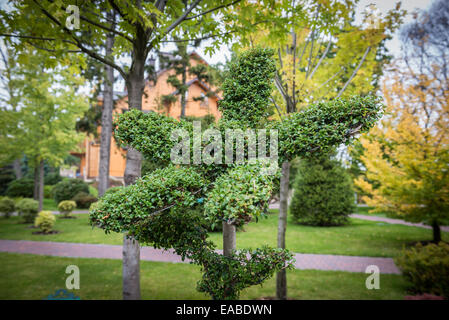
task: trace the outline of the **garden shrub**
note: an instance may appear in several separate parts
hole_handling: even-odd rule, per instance
[[[16,176],[13,169],[11,165],[3,167],[0,167],[0,195],[5,195],[9,183],[16,179]]]
[[[94,196],[84,192],[81,192],[77,194],[73,198],[72,200],[76,202],[76,206],[81,209],[88,209],[92,203],[94,203],[99,200]]]
[[[15,204],[14,200],[8,197],[2,197],[0,200],[0,213],[3,213],[6,218],[9,218],[10,214],[14,212],[15,210]]]
[[[26,198],[24,198],[17,203],[16,208],[20,215],[23,216],[25,224],[26,223],[32,223],[34,220],[38,212],[38,208],[39,204],[38,201],[32,199]]]
[[[48,174],[44,177],[44,184],[46,185],[50,185],[52,186],[58,183],[58,182],[62,181],[62,177],[60,176],[59,172],[52,172]]]
[[[70,214],[77,206],[75,201],[69,200],[63,200],[65,201],[61,201],[58,205],[58,209],[61,214],[66,218],[70,216]]]
[[[56,219],[55,218],[51,211],[41,211],[36,218],[34,223],[35,227],[36,227],[40,228],[43,233],[50,233],[53,229],[54,224]]]
[[[400,256],[395,259],[396,263],[401,270],[403,275],[411,284],[410,290],[416,293],[431,293],[449,298],[449,244],[441,242],[438,245],[433,243],[424,246],[420,243],[410,249],[405,250]]]
[[[89,195],[89,186],[83,181],[79,179],[66,179],[56,184],[53,188],[53,196],[56,203],[59,203],[64,200],[72,200],[78,193],[83,192]]]
[[[44,188],[44,198],[47,199],[51,199],[52,197],[52,192],[53,186],[49,185],[45,185]]]
[[[120,189],[124,187],[118,186],[115,187],[112,187],[106,190],[103,196],[105,196],[105,195],[114,193],[120,190],[122,190]]]
[[[329,156],[323,156],[316,160],[309,159],[301,160],[296,177],[294,185],[294,191],[290,211],[293,216],[293,221],[300,224],[316,226],[333,226],[345,224],[348,220],[348,215],[352,213],[355,209],[354,198],[354,194],[350,177],[338,161],[330,159]]]
[[[34,186],[34,182],[32,179],[26,178],[21,178],[23,179],[18,179],[13,181],[9,183],[8,187],[5,193],[7,196],[12,198],[17,197],[21,197],[28,198],[33,197]]]
[[[89,194],[93,195],[93,196],[98,198],[98,189],[91,185],[89,185]]]

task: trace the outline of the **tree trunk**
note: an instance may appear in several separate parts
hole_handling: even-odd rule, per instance
[[[181,113],[180,118],[185,118],[186,104],[186,93],[188,92],[188,88],[187,91],[181,93]],[[186,68],[184,68],[184,70],[182,74],[182,85],[185,86],[186,84]]]
[[[109,186],[110,155],[112,131],[112,126],[113,96],[114,75],[114,71],[112,67],[106,64],[105,68],[106,78],[104,84],[103,101],[101,123],[100,149],[99,172],[99,176],[98,193],[100,197],[105,193]],[[114,34],[108,34],[106,41],[106,55],[112,60],[112,50],[114,42]],[[114,17],[108,13],[109,19]]]
[[[15,159],[13,163],[13,168],[15,173],[16,179],[21,179],[23,176],[21,166],[20,159]]]
[[[280,205],[279,210],[278,231],[278,235],[277,242],[278,248],[285,249],[285,238],[287,219],[288,206],[289,186],[290,163],[286,161],[282,165],[282,172],[280,184]],[[287,285],[286,270],[282,270],[276,274],[276,298],[279,300],[287,300]]]
[[[34,170],[34,185],[33,198],[34,200],[38,200],[39,194],[39,169],[37,164],[36,163]]]
[[[226,256],[230,256],[232,252],[232,251],[236,249],[236,227],[235,225],[231,225],[226,222],[223,222],[223,254]]]
[[[433,221],[432,225],[433,237],[433,242],[435,243],[439,243],[441,240],[441,230],[440,226],[437,221]]]
[[[129,237],[125,235],[123,245],[123,300],[140,300],[140,247],[138,242],[133,237]]]
[[[44,190],[44,160],[41,160],[39,164],[39,190],[38,194],[39,208],[38,210],[39,212],[43,210],[43,206]]]
[[[123,247],[123,299],[128,300],[136,300],[140,299],[140,249],[138,241],[133,238],[125,235]],[[128,101],[130,109],[142,110],[142,97],[145,84],[144,77],[144,67],[146,56],[145,47],[140,41],[136,41],[133,53],[133,62],[126,82],[128,93]],[[141,174],[141,154],[136,150],[132,148],[128,148],[126,156],[126,166],[124,176],[124,181],[126,186],[133,184]],[[142,41],[145,45],[146,40]]]

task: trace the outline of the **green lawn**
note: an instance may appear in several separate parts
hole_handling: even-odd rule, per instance
[[[356,219],[351,219],[351,225],[336,227],[312,227],[296,225],[289,221],[286,238],[287,248],[294,252],[305,253],[310,253],[394,257],[408,244],[420,240],[431,240],[432,236],[431,230],[415,227],[403,226]],[[0,239],[47,241],[74,242],[104,244],[122,244],[122,235],[114,233],[106,235],[102,230],[88,226],[88,214],[76,214],[77,219],[62,219],[58,217],[54,228],[62,233],[51,235],[32,235],[33,230],[26,225],[19,223],[21,218],[15,217],[8,219],[0,218]],[[237,232],[237,244],[239,248],[259,247],[263,245],[276,246],[277,222],[277,214],[270,214],[267,219],[263,219],[256,223],[251,223],[245,227],[245,231]],[[221,249],[222,239],[222,233],[211,233],[211,238]],[[449,241],[449,233],[443,232],[443,240]]]
[[[120,260],[68,258],[51,257],[23,254],[0,253],[0,299],[42,299],[60,289],[64,289],[66,276],[65,270],[68,265],[77,265],[80,270],[80,290],[71,290],[83,300],[94,299],[121,299],[122,274]],[[288,289],[289,297],[295,299],[402,299],[406,293],[406,284],[400,275],[380,275],[380,290],[368,290],[365,286],[366,274],[344,272],[301,270],[293,270],[288,273]],[[142,261],[141,266],[141,290],[143,299],[209,299],[207,296],[196,291],[196,283],[200,278],[201,274],[197,266],[186,264],[178,264]],[[246,289],[240,299],[256,299],[262,297],[273,296],[275,292],[275,279],[270,279],[262,286],[256,286]]]
[[[55,201],[52,199],[44,199],[43,202],[43,210],[56,211],[58,211],[57,205]]]

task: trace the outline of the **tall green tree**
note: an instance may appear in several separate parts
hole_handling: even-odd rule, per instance
[[[88,107],[87,100],[77,89],[82,85],[83,79],[73,74],[69,66],[56,65],[49,67],[46,53],[40,53],[35,49],[29,46],[18,55],[15,62],[19,69],[17,85],[21,87],[21,95],[18,104],[18,111],[14,114],[17,118],[15,130],[8,133],[12,147],[23,152],[35,169],[35,188],[39,202],[39,210],[42,210],[44,186],[44,162],[56,167],[62,164],[69,151],[75,150],[84,136],[76,132],[75,127],[76,122]]]
[[[250,45],[263,44],[277,49],[277,72],[275,76],[275,85],[277,89],[270,99],[279,117],[300,111],[311,103],[358,94],[365,95],[373,91],[387,57],[385,51],[384,43],[399,25],[404,12],[400,8],[400,3],[383,18],[377,17],[370,25],[358,26],[354,24],[354,15],[357,1],[347,1],[295,0],[285,7],[285,15],[289,17],[287,31],[274,28],[260,28],[257,33],[249,35]],[[290,171],[290,163],[286,162],[282,166],[282,172],[280,186],[280,202],[278,232],[278,248],[285,248],[285,239],[287,219]],[[277,277],[277,299],[287,299],[286,271],[282,270]],[[370,12],[365,12],[365,21],[372,17]]]
[[[16,179],[22,178],[22,173],[20,159],[23,155],[21,148],[18,148],[12,141],[16,135],[18,118],[19,102],[22,95],[19,74],[20,70],[19,66],[16,62],[17,54],[16,50],[12,47],[6,46],[3,40],[0,44],[1,65],[0,70],[0,139],[0,143],[3,147],[0,157],[0,166],[9,165],[12,161]]]

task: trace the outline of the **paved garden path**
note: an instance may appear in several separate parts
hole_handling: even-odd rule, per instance
[[[122,259],[122,245],[114,245],[92,244],[34,241],[15,240],[0,240],[0,252],[23,253],[64,257],[117,259]],[[300,269],[331,270],[338,271],[365,272],[367,266],[372,265],[378,266],[381,273],[386,273],[399,274],[400,272],[394,263],[392,258],[345,256],[337,255],[306,254],[295,253],[295,268]],[[165,251],[148,247],[141,247],[141,260],[150,261],[179,263],[183,262],[181,258],[172,251]]]
[[[431,227],[427,225],[425,225],[421,223],[415,223],[407,222],[403,220],[384,217],[381,217],[373,215],[351,214],[350,217],[365,220],[383,222],[391,224],[399,224],[408,226],[419,227],[429,229],[431,229]],[[271,209],[279,209],[279,203],[273,203],[269,205],[270,210]],[[441,226],[441,230],[447,232],[449,232],[449,226]]]
[[[374,216],[375,215],[370,215],[352,214],[351,217],[366,220],[383,222],[393,224],[399,224],[409,226],[419,227],[429,229],[433,229],[429,226],[421,223],[415,223],[407,222],[403,220],[384,217]],[[449,232],[449,226],[441,226],[441,230],[447,232]]]

